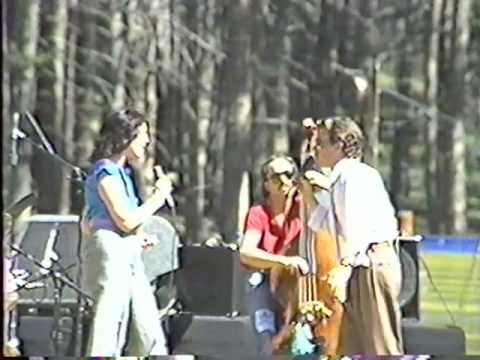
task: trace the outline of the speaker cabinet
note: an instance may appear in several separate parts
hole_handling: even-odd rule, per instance
[[[17,336],[20,340],[21,346],[21,351],[23,356],[70,356],[74,355],[74,330],[75,330],[73,317],[68,315],[69,311],[61,308],[57,324],[53,312],[53,308],[46,309],[32,308],[27,309],[20,306],[18,314]]]
[[[180,249],[180,268],[175,274],[175,280],[178,296],[183,310],[198,315],[226,315],[234,312],[245,313],[245,279],[246,275],[240,264],[238,252],[225,248],[214,248],[198,246],[185,246]]]
[[[249,316],[240,316],[232,318],[221,316],[199,316],[185,313],[173,316],[169,321],[169,330],[173,354],[193,354],[200,359],[257,359],[255,337]],[[426,326],[419,322],[405,319],[402,323],[402,331],[404,339],[404,354],[424,354],[447,355],[445,359],[457,358],[465,353],[465,335],[462,329],[458,327],[434,327]],[[318,353],[314,358],[318,358]],[[386,357],[378,357],[384,359]]]
[[[80,234],[79,223],[79,217],[72,215],[41,215],[33,215],[28,221],[27,230],[21,243],[21,249],[25,252],[41,262],[45,255],[46,246],[49,239],[54,238],[54,244],[53,249],[59,258],[58,263],[66,270],[64,274],[70,278],[75,284],[77,281],[78,267],[80,263],[78,256],[78,252]],[[54,281],[51,275],[43,276],[40,272],[40,268],[30,260],[20,254],[17,257],[16,264],[16,268],[20,269],[24,269],[31,273],[29,280],[39,279],[36,282],[40,287],[32,289],[26,289],[20,290],[20,298],[22,303],[44,303],[53,304]],[[61,303],[77,303],[77,295],[75,291],[68,286],[63,286]],[[54,228],[58,230],[55,236]]]
[[[452,326],[439,326],[433,327],[424,325],[420,322],[405,319],[402,325],[402,329],[404,340],[405,353],[412,354],[450,355],[444,359],[452,359],[457,358],[466,353],[466,339],[464,331],[460,327]]]
[[[92,309],[88,307],[79,315],[79,307],[74,304],[61,304],[57,307],[53,305],[45,303],[39,303],[35,304],[27,303],[19,303],[16,309],[13,320],[10,324],[10,336],[20,339],[22,354],[26,356],[77,356],[85,354],[91,324],[93,317]],[[59,316],[57,322],[55,315]]]
[[[170,329],[171,348],[174,354],[193,354],[198,359],[206,360],[223,359],[258,359],[256,348],[255,335],[248,316],[240,316],[231,318],[222,316],[193,316],[187,313],[183,313],[175,316],[169,320]]]

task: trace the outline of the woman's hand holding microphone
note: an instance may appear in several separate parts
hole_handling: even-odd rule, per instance
[[[169,176],[165,174],[161,166],[157,165],[154,169],[156,180],[154,184],[154,196],[158,196],[163,206],[163,202],[167,203],[169,207],[173,208],[175,205],[173,198],[171,194],[173,190],[173,183]]]
[[[153,201],[154,207],[158,209],[158,208],[162,207],[165,203],[173,209],[174,205],[173,198],[171,194],[173,190],[173,183],[170,177],[166,174],[164,172],[161,166],[158,165],[153,167],[155,179],[154,190],[153,194],[150,199],[150,201]],[[140,231],[141,232],[137,232],[141,240],[141,245],[143,249],[147,251],[149,250],[158,243],[158,241],[155,236],[151,235],[145,233]]]

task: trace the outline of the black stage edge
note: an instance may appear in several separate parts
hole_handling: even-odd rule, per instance
[[[230,317],[226,316],[195,315],[191,313],[181,313],[169,318],[164,324],[170,334],[170,345],[174,354],[188,354],[195,355],[197,359],[254,359],[258,358],[255,353],[255,341],[249,318],[245,316]],[[433,327],[425,326],[420,322],[403,321],[403,329],[405,344],[405,354],[425,354],[440,355],[446,359],[453,359],[462,358],[465,354],[465,336],[463,330],[457,327]],[[23,356],[54,356],[52,345],[49,337],[53,318],[39,314],[21,316],[19,324],[19,336],[23,341]],[[63,352],[56,356],[72,356],[73,343],[72,330],[73,320],[67,315],[61,319],[63,339],[59,350]],[[88,332],[88,324],[85,325],[84,338]]]
[[[249,317],[245,316],[232,317],[220,316],[208,316],[194,315],[186,313],[175,316],[170,319],[170,327],[172,331],[172,343],[175,354],[194,354],[200,359],[257,359],[255,352],[255,340],[252,333]],[[406,320],[402,323],[406,354],[428,354],[445,356],[445,359],[452,359],[465,356],[465,336],[463,330],[458,327],[436,327],[424,326],[419,322]],[[191,324],[186,328],[187,323]]]

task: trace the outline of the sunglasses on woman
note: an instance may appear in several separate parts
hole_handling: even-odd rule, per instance
[[[282,185],[289,181],[293,179],[295,174],[291,171],[286,171],[279,173],[275,173],[270,176],[270,180],[277,184],[278,185]]]

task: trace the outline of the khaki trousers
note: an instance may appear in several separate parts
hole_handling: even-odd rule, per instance
[[[399,257],[393,245],[389,243],[375,244],[367,254],[371,263],[370,267],[354,267],[348,286],[347,301],[344,305],[344,316],[342,322],[339,349],[339,354],[394,355],[403,354],[403,345],[401,329],[401,312],[398,300],[401,288],[401,269]]]

